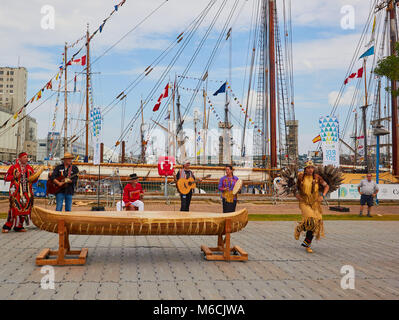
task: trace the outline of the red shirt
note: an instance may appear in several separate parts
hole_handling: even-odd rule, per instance
[[[140,194],[141,194],[145,193],[143,192],[141,184],[137,182],[135,187],[133,189],[133,187],[129,182],[125,187],[123,193],[123,200],[125,203],[132,202],[133,202],[140,199]]]

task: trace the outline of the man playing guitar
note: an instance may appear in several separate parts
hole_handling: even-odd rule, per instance
[[[59,187],[63,187],[56,193],[56,211],[62,211],[63,205],[64,200],[65,202],[65,211],[71,211],[72,203],[72,199],[77,182],[79,170],[76,166],[71,163],[74,158],[74,156],[67,151],[62,159],[63,163],[55,167],[53,172],[49,178]],[[61,176],[66,177],[64,181],[60,182],[56,179]]]
[[[180,180],[178,179],[183,178],[187,179],[191,177],[195,180],[194,174],[193,173],[190,169],[190,163],[187,159],[186,161],[184,161],[182,169],[180,169],[177,173],[176,175],[175,171],[173,174],[175,181]],[[186,194],[182,194],[179,190],[181,201],[181,206],[180,211],[189,211],[189,209],[193,192],[193,190],[190,190],[190,192]]]

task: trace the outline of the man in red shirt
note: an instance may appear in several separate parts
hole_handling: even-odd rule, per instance
[[[144,211],[144,204],[141,200],[143,197],[144,192],[143,192],[141,184],[138,182],[138,178],[136,174],[134,173],[130,175],[130,179],[129,183],[125,186],[123,193],[123,200],[126,210],[131,211],[136,209],[133,207],[137,207],[139,211]]]

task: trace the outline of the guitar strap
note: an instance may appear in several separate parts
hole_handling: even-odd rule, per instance
[[[188,178],[185,171],[182,167],[182,169],[180,169],[180,178],[183,178],[188,179],[191,175],[191,170],[188,172],[190,172]],[[184,173],[184,177],[183,175]]]
[[[71,165],[67,168],[64,167],[64,176],[67,177],[69,178],[71,176],[72,170],[72,165]],[[67,172],[66,176],[65,175],[65,174],[66,170]]]

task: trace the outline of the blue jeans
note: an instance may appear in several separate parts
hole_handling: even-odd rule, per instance
[[[64,199],[65,201],[65,211],[71,211],[72,203],[72,195],[68,194],[65,194],[61,192],[56,194],[56,211],[62,211],[63,205]]]

